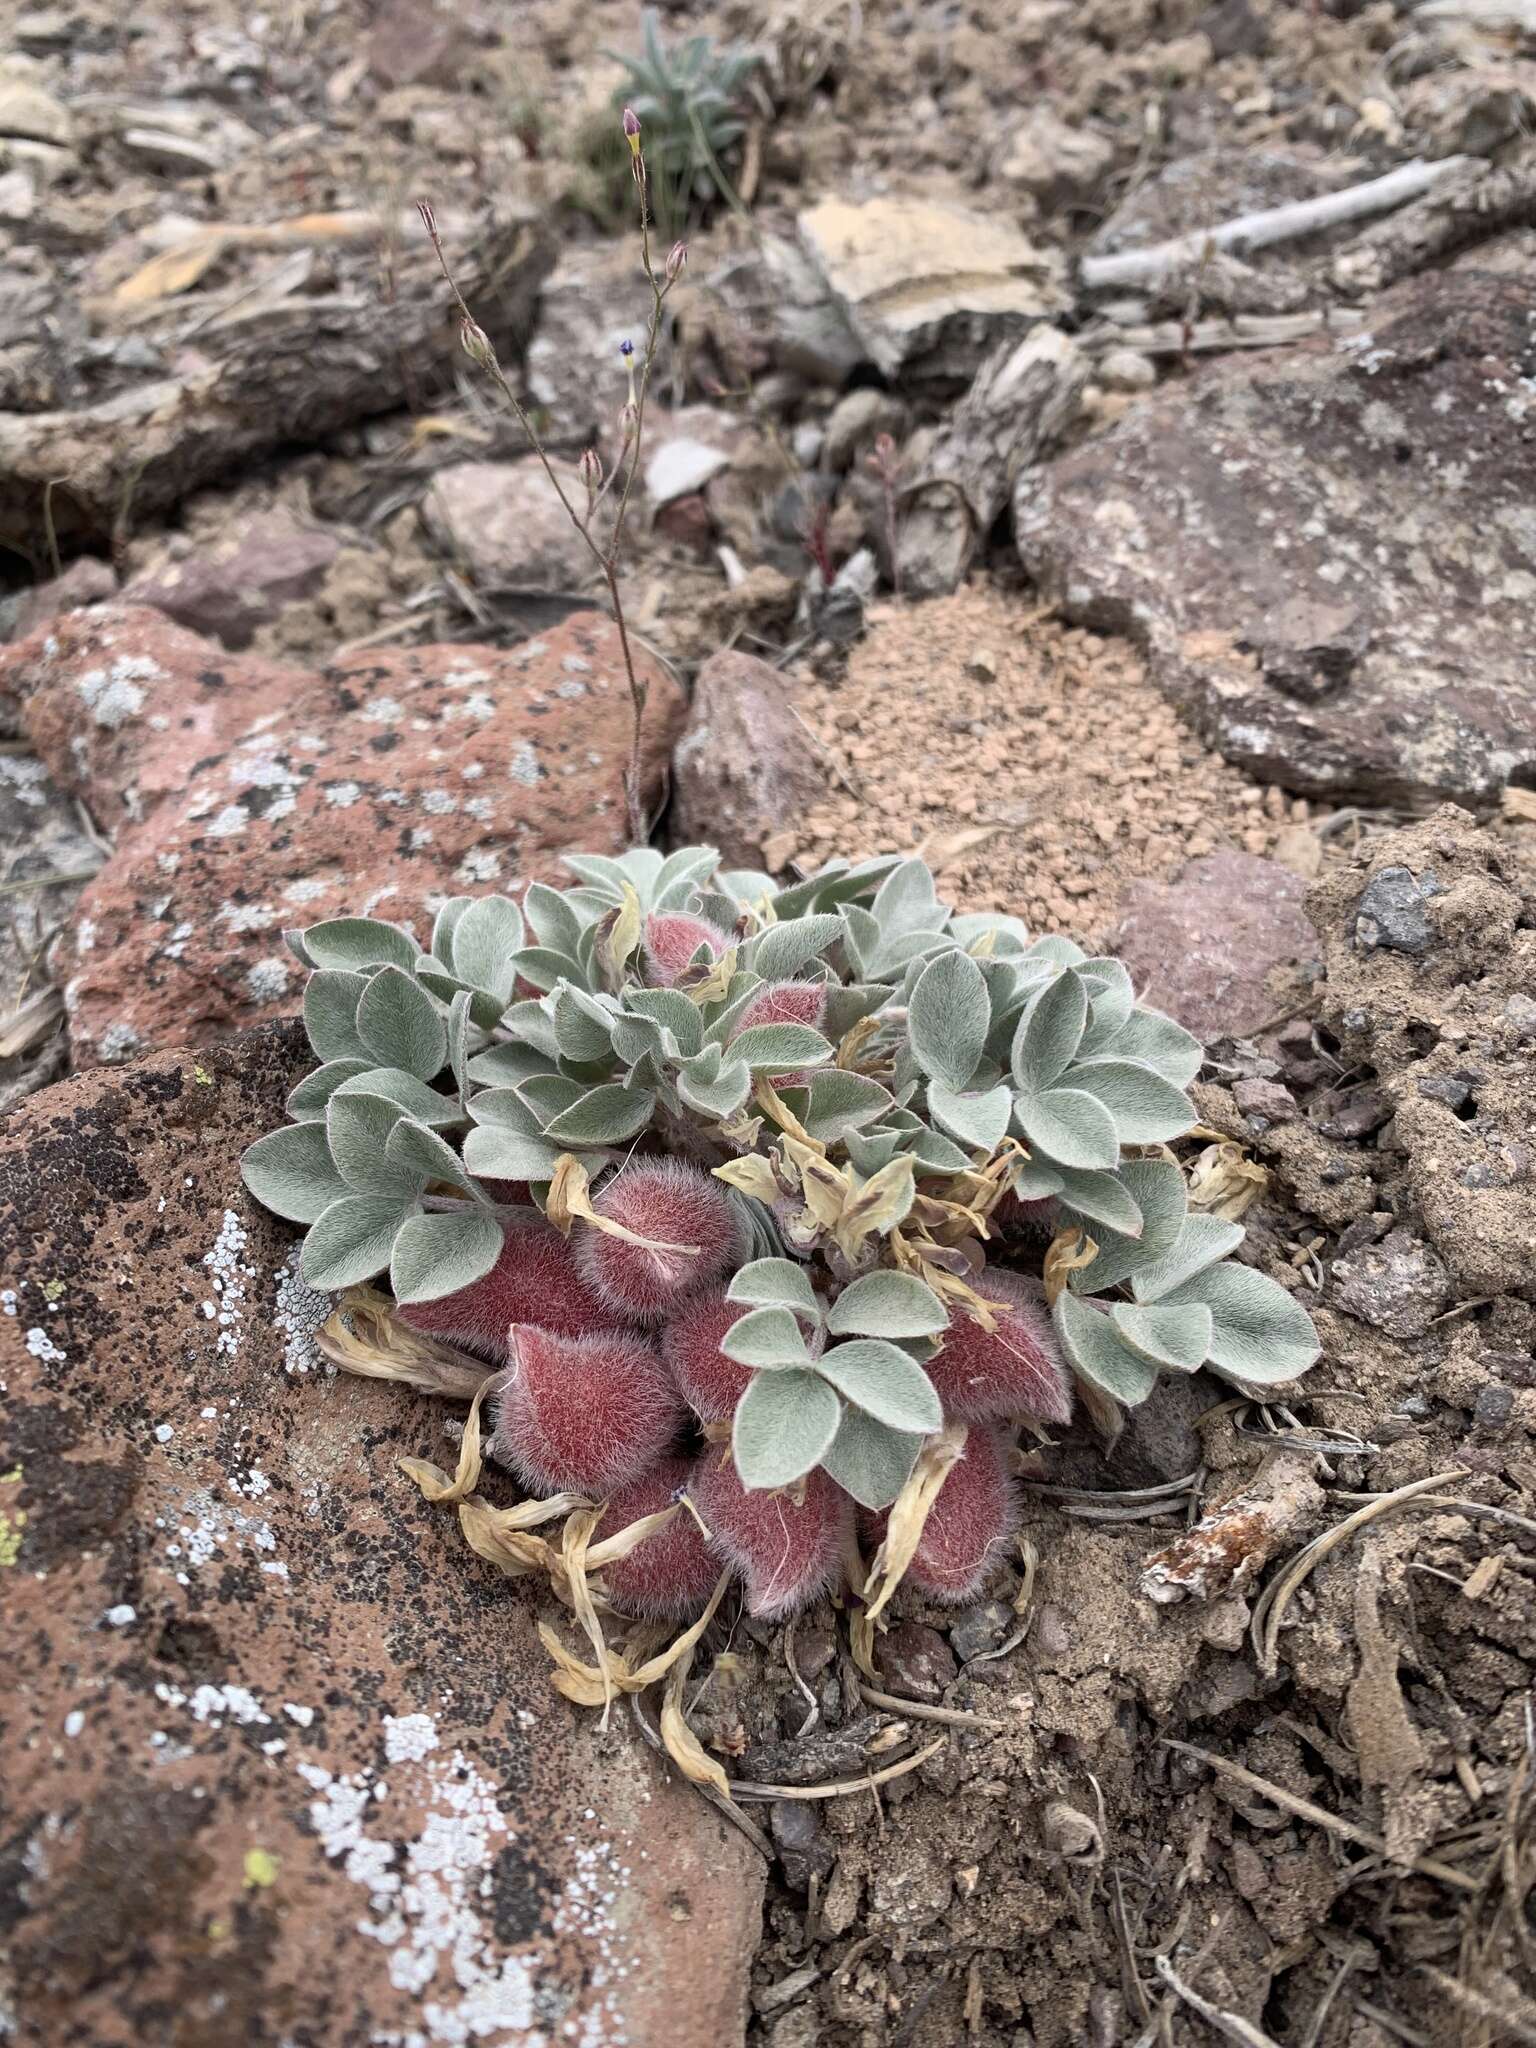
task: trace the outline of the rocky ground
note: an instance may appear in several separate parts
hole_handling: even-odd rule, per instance
[[[0,1730],[0,2030],[31,2044],[727,2044],[772,2048],[1197,2048],[1482,2048],[1536,2038],[1530,1951],[1536,1451],[1536,348],[1528,286],[1536,256],[1536,16],[1527,0],[1087,0],[675,10],[659,26],[754,48],[725,204],[662,192],[691,258],[668,312],[623,592],[651,685],[642,764],[659,834],[774,868],[918,846],[956,897],[1109,946],[1209,1047],[1189,1163],[1246,1210],[1252,1255],[1313,1309],[1325,1357],[1287,1406],[1241,1406],[1197,1378],[1161,1389],[1106,1459],[1085,1427],[1030,1456],[1025,1543],[984,1602],[957,1616],[904,1597],[871,1691],[829,1609],[784,1632],[736,1620],[700,1653],[692,1720],[736,1781],[787,1788],[732,1832],[621,1717],[605,1733],[550,1692],[530,1599],[466,1553],[393,1469],[401,1452],[443,1457],[451,1410],[328,1373],[285,1230],[248,1200],[235,1165],[300,1065],[284,927],[348,908],[419,921],[440,894],[552,872],[560,849],[622,844],[626,703],[599,583],[540,470],[463,358],[412,199],[430,197],[461,285],[562,463],[617,456],[623,358],[647,311],[608,100],[640,35],[633,7],[297,0],[252,17],[216,0],[136,16],[70,0],[11,13],[0,53],[0,646],[1,1560],[12,1583],[18,1691]],[[1394,203],[1258,249],[1215,232],[1255,210],[1333,201],[1398,171]]]

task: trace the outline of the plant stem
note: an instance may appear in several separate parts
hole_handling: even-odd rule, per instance
[[[642,769],[643,723],[649,689],[636,670],[617,574],[625,518],[640,461],[646,399],[659,343],[663,303],[673,280],[657,278],[650,255],[647,183],[642,158],[635,181],[640,195],[642,262],[652,293],[652,306],[636,399],[634,425],[621,450],[615,476],[623,473],[613,527],[606,549],[594,536],[591,522],[609,487],[592,494],[585,517],[578,511],[555,468],[522,401],[510,383],[491,344],[473,318],[447,262],[431,206],[418,201],[418,208],[461,320],[466,352],[492,379],[546,473],[566,513],[604,577],[615,622],[632,708],[631,746],[624,782],[629,834],[634,845],[646,843],[649,833],[643,798]]]

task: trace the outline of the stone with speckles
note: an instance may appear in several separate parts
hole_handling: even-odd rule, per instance
[[[553,1691],[532,1619],[562,1612],[469,1552],[451,1512],[429,1507],[395,1467],[402,1454],[453,1461],[445,1408],[394,1385],[330,1376],[311,1339],[327,1303],[296,1279],[291,1229],[267,1216],[240,1188],[240,1149],[281,1117],[285,1092],[307,1062],[296,1026],[281,1023],[194,1055],[175,1051],[72,1079],[29,1099],[0,1136],[0,1543],[9,1702],[0,1730],[0,1904],[8,2037],[27,2045],[295,2048],[728,2048],[744,2039],[746,1971],[758,1931],[763,1875],[754,1850],[654,1758],[622,1713],[608,1733]]]
[[[617,853],[628,841],[622,779],[629,748],[630,702],[614,626],[594,612],[577,613],[535,640],[510,649],[463,644],[354,654],[318,674],[226,652],[144,607],[111,607],[69,615],[0,656],[0,700],[18,701],[26,731],[62,788],[77,793],[116,839],[114,854],[86,891],[57,955],[77,1065],[161,1045],[198,1041],[298,1005],[304,975],[283,944],[283,929],[343,914],[371,914],[413,926],[423,943],[444,896],[510,889],[528,879],[566,879],[556,856],[565,848]],[[680,689],[658,665],[639,657],[649,689],[642,768],[652,798],[684,715]]]
[[[1536,773],[1536,674],[1528,628],[1536,581],[1536,331],[1525,281],[1471,270],[1416,278],[1378,302],[1369,331],[1226,360],[1135,408],[1110,432],[1019,478],[1014,510],[1020,554],[1035,581],[1077,621],[1129,634],[1147,648],[1152,677],[1194,716],[1229,758],[1263,778],[1304,793],[1414,804],[1442,796],[1481,802]]]

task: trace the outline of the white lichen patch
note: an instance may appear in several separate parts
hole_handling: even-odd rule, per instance
[[[302,1376],[320,1368],[333,1375],[335,1370],[318,1350],[314,1338],[332,1310],[333,1298],[308,1286],[300,1272],[301,1246],[296,1245],[283,1265],[275,1273],[276,1284],[273,1322],[284,1339],[284,1369],[290,1376]]]
[[[247,933],[272,929],[281,923],[281,912],[276,906],[261,904],[237,904],[228,901],[218,910],[217,919],[231,933]]]
[[[259,1004],[280,1000],[287,991],[291,976],[290,966],[282,958],[270,957],[253,964],[244,976],[244,986],[251,1001]]]
[[[204,836],[214,839],[227,839],[239,835],[250,822],[250,812],[244,804],[236,802],[224,806],[204,829]]]
[[[99,1059],[104,1062],[122,1061],[141,1049],[142,1041],[140,1035],[136,1029],[124,1021],[116,1020],[103,1031],[96,1043],[96,1049]]]
[[[403,2048],[462,2048],[472,2042],[518,2042],[521,2048],[549,2048],[550,2038],[537,2024],[542,2008],[534,1959],[500,1952],[485,1904],[495,1859],[512,1831],[497,1802],[495,1787],[460,1751],[395,1764],[409,1779],[425,1816],[413,1839],[397,1844],[379,1824],[394,1794],[371,1781],[371,1773],[334,1774],[317,1765],[300,1763],[298,1773],[314,1794],[307,1810],[325,1855],[369,1895],[369,1912],[356,1929],[386,1949],[388,1975],[395,1988],[419,2000],[420,2029],[395,2037]],[[432,1718],[414,1714],[384,1726],[388,1730]],[[622,2031],[603,2035],[610,2048],[619,2048]]]
[[[386,725],[399,720],[404,716],[404,706],[395,698],[384,695],[371,700],[363,706],[359,715],[365,722]]]
[[[243,1725],[270,1725],[271,1717],[263,1708],[257,1696],[243,1686],[232,1683],[220,1686],[201,1684],[188,1693],[170,1683],[157,1683],[154,1688],[155,1697],[163,1703],[179,1709],[183,1708],[200,1723],[217,1725],[227,1719]]]
[[[108,667],[89,670],[76,679],[75,689],[98,725],[114,732],[144,707],[145,692],[141,685],[162,678],[165,672],[148,656],[120,656]]]
[[[276,1548],[276,1538],[268,1522],[222,1500],[202,1489],[188,1497],[172,1538],[165,1546],[165,1557],[176,1569],[177,1580],[186,1584],[189,1572],[205,1567],[224,1547],[242,1543],[258,1553],[270,1553]]]
[[[333,885],[311,878],[304,878],[285,885],[283,893],[285,901],[297,905],[308,904],[329,893]]]
[[[46,802],[46,789],[47,772],[41,760],[26,756],[0,755],[0,784],[6,785],[17,802],[29,808],[41,808]]]
[[[42,1326],[34,1326],[25,1333],[25,1347],[30,1355],[45,1363],[60,1364],[66,1362],[66,1353],[54,1344]]]
[[[488,882],[496,879],[500,871],[502,856],[491,848],[473,848],[466,854],[456,871],[456,879],[467,883]]]
[[[356,1922],[357,1931],[386,1949],[389,1982],[415,2001],[420,2024],[373,2035],[375,2048],[511,2048],[557,2048],[623,2048],[629,2037],[619,1994],[633,1967],[615,1912],[632,1875],[611,1841],[566,1835],[562,1844],[568,1873],[553,1915],[553,1932],[561,1949],[577,1949],[581,1956],[579,2004],[576,1983],[553,1978],[537,1952],[508,1953],[496,1936],[491,1901],[498,1857],[516,1840],[517,1827],[501,1809],[495,1785],[462,1750],[444,1751],[433,1714],[416,1712],[382,1719],[387,1782],[366,1766],[346,1775],[303,1761],[295,1767],[312,1794],[307,1817],[326,1857],[368,1895],[368,1913]],[[419,1817],[405,1830],[388,1818],[404,1809]]]
[[[450,792],[444,789],[438,788],[425,791],[420,799],[422,809],[430,815],[442,816],[451,814],[457,810],[459,800]]]
[[[218,1237],[203,1261],[211,1276],[210,1283],[218,1299],[211,1317],[218,1325],[215,1353],[232,1359],[238,1351],[242,1336],[246,1279],[254,1277],[256,1268],[241,1264],[241,1256],[247,1244],[247,1234],[235,1212],[225,1209]]]
[[[531,741],[523,741],[514,752],[509,763],[509,774],[512,780],[526,787],[536,786],[543,774],[536,750]]]
[[[421,1761],[438,1747],[437,1727],[430,1713],[418,1712],[398,1717],[385,1715],[383,1724],[385,1757],[390,1763]]]
[[[362,788],[356,781],[345,780],[323,786],[322,792],[324,800],[327,804],[337,808],[348,808],[355,804],[362,795]]]

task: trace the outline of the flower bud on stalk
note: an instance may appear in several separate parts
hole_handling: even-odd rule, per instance
[[[603,467],[596,449],[589,447],[582,454],[579,464],[579,474],[587,493],[588,509],[592,509],[603,482]]]
[[[464,318],[460,326],[460,344],[465,354],[480,368],[490,370],[496,368],[496,356],[488,337],[482,328],[471,319]]]
[[[688,251],[686,243],[679,240],[673,246],[667,257],[665,267],[665,276],[668,284],[675,283],[688,263]]]
[[[634,438],[638,428],[638,408],[634,400],[629,400],[622,409],[619,418],[619,424],[622,446],[627,447]]]
[[[631,107],[626,106],[623,111],[623,131],[629,146],[632,172],[636,183],[642,194],[645,190],[646,172],[641,146],[641,125],[637,116]]]

